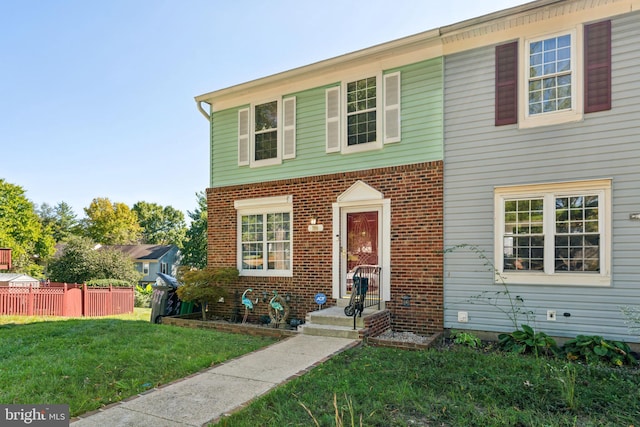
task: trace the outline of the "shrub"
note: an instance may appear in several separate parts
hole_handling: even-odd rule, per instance
[[[633,365],[637,362],[631,353],[629,346],[623,342],[607,340],[600,336],[592,336],[578,335],[576,338],[569,340],[564,344],[563,349],[567,359],[572,361],[577,360],[585,361],[587,363],[602,363],[620,366],[627,364]]]
[[[214,269],[192,270],[181,272],[180,279],[184,284],[177,289],[177,294],[182,301],[199,303],[203,308],[202,312],[203,320],[206,320],[206,309],[204,309],[207,305],[227,296],[228,293],[224,286],[232,283],[237,279],[239,273],[236,268],[212,268]]]
[[[132,283],[126,280],[112,279],[94,279],[86,281],[86,285],[92,287],[107,287],[110,285],[114,287],[131,287]]]
[[[136,285],[134,293],[135,297],[134,304],[135,307],[148,308],[151,306],[151,299],[153,291],[152,285],[148,284],[144,287],[139,285]]]

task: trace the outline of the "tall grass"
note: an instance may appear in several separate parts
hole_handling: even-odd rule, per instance
[[[640,377],[636,370],[574,364],[569,378],[564,375],[565,362],[542,358],[486,351],[459,346],[449,349],[432,349],[424,351],[410,351],[364,346],[342,353],[308,373],[260,398],[243,410],[219,421],[218,426],[336,426],[340,425],[389,426],[636,426],[640,418]],[[574,381],[562,383],[559,378]]]

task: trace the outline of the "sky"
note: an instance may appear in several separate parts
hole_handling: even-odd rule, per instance
[[[366,0],[107,0],[0,0],[0,179],[22,187],[31,202],[54,206],[63,201],[71,206],[79,219],[94,198],[103,197],[132,206],[139,201],[171,206],[186,213],[197,209],[197,194],[209,186],[209,128],[206,120],[198,111],[193,97],[214,91],[521,4],[524,0]]]

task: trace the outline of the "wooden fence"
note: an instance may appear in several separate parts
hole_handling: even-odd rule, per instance
[[[10,270],[12,266],[11,264],[11,260],[12,250],[7,248],[0,248],[0,270]]]
[[[91,287],[75,284],[69,285],[65,283],[48,283],[43,286],[35,288],[31,286],[27,287],[0,287],[0,315],[12,315],[85,317],[105,316],[117,314],[132,313],[134,306],[134,287],[125,288],[119,287]]]

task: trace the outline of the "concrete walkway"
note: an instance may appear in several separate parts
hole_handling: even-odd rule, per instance
[[[205,426],[209,423],[244,406],[248,403],[276,386],[308,371],[333,355],[359,344],[360,341],[342,338],[315,336],[300,334],[246,355],[215,366],[199,373],[92,413],[86,414],[72,421],[72,427],[158,427]]]

